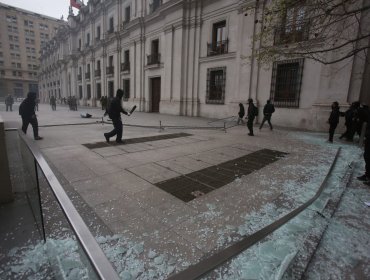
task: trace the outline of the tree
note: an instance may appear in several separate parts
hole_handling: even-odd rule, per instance
[[[366,55],[370,47],[370,0],[292,0],[274,0],[252,1],[244,0],[244,10],[247,16],[254,11],[256,15],[255,24],[260,24],[260,29],[255,34],[253,39],[259,46],[253,54],[261,63],[268,63],[283,58],[309,58],[324,64],[331,64],[339,62],[356,55],[361,57],[369,63],[369,59]]]

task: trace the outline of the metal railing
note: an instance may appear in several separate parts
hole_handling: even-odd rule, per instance
[[[154,53],[147,56],[147,65],[152,65],[161,63],[160,62],[160,53]]]
[[[299,42],[308,40],[309,30],[309,23],[305,22],[301,22],[303,23],[298,23],[294,25],[288,25],[276,28],[274,32],[274,45],[286,44]]]
[[[36,219],[36,222],[41,230],[44,240],[46,240],[45,227],[41,193],[45,191],[51,191],[78,242],[82,250],[78,252],[83,253],[81,257],[88,269],[89,279],[94,278],[111,280],[112,279],[119,279],[119,277],[92,234],[66,193],[43,156],[35,142],[29,139],[19,129],[19,133],[21,151],[25,172],[28,176],[27,181],[27,191],[30,195],[31,199],[31,208]],[[37,188],[33,188],[34,184]]]
[[[95,77],[100,77],[101,75],[101,70],[99,69],[97,70],[95,70]]]
[[[214,42],[215,43],[208,43],[207,46],[207,56],[210,56],[224,54],[228,53],[228,39],[226,39],[226,40]]]
[[[121,72],[126,71],[130,71],[130,62],[123,62],[125,63],[121,63]]]
[[[109,74],[107,75],[112,74],[110,75],[114,74],[114,67],[112,66],[108,66],[110,67],[106,67],[106,74]]]

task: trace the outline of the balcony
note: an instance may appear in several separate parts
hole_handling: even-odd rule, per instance
[[[110,67],[106,67],[106,74],[109,75],[113,75],[114,73],[114,66],[108,66]]]
[[[99,69],[97,70],[95,70],[95,77],[101,77],[101,70]]]
[[[208,42],[207,46],[207,56],[211,56],[224,54],[228,53],[228,38],[227,40],[219,41],[209,44]]]
[[[284,44],[295,43],[308,40],[309,30],[309,25],[306,21],[305,23],[283,26],[279,28],[276,28],[274,32],[274,45],[279,45]]]
[[[80,81],[82,81],[82,74],[78,74],[77,76],[77,80]]]
[[[147,55],[147,65],[152,65],[161,63],[160,62],[160,53],[155,53],[153,54]]]
[[[85,75],[85,79],[90,79],[90,75],[91,77],[90,73],[91,74],[90,72],[86,72]]]
[[[111,28],[107,30],[107,34],[111,34],[114,33],[114,28]]]
[[[130,70],[130,62],[123,62],[125,63],[121,63],[121,72],[131,71]]]
[[[149,4],[149,14],[152,14],[153,13],[161,6],[162,2],[161,0],[153,0],[153,3]]]

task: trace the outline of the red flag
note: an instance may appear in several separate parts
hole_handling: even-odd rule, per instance
[[[81,8],[81,2],[77,0],[70,0],[70,4],[71,6],[76,8],[79,9]]]

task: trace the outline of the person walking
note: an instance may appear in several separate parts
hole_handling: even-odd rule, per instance
[[[329,131],[329,137],[328,142],[333,143],[333,138],[335,130],[339,122],[340,112],[340,110],[338,102],[334,101],[336,102],[333,102],[331,107],[332,109],[331,113],[329,117],[328,122],[330,126]]]
[[[37,112],[39,109],[39,105],[40,99],[37,97],[35,101],[35,108]]]
[[[238,118],[237,123],[239,126],[240,121],[243,125],[244,123],[243,118],[245,115],[245,109],[242,103],[239,103],[239,107]]]
[[[270,127],[270,130],[273,130],[273,127],[271,123],[271,119],[272,115],[275,111],[275,109],[273,103],[272,105],[270,100],[267,100],[267,101],[264,107],[263,112],[264,115],[263,120],[261,124],[259,129],[261,130],[265,122],[267,121]]]
[[[53,111],[57,110],[56,109],[56,100],[54,96],[52,95],[50,99],[50,104],[52,108]]]
[[[253,99],[249,98],[251,99],[248,99],[248,106],[247,117],[248,121],[247,122],[247,126],[249,130],[248,136],[254,136],[253,129],[253,122],[255,118],[258,114],[258,110],[256,106],[253,103]]]
[[[363,181],[366,185],[370,186],[370,111],[367,115],[367,125],[365,134],[364,149],[365,170],[365,172],[366,173],[359,177],[357,177],[358,180]]]
[[[6,98],[5,97],[6,110],[7,112],[9,108],[11,112],[12,110],[12,106],[14,102],[14,100],[11,94],[8,94]]]
[[[34,139],[39,140],[44,139],[38,135],[38,124],[37,117],[35,113],[35,109],[37,94],[36,92],[29,92],[26,99],[23,100],[19,107],[19,115],[21,116],[22,120],[22,130],[26,135],[27,129],[29,124],[31,124],[33,128]]]
[[[116,97],[110,102],[108,109],[108,114],[110,119],[112,120],[114,128],[111,132],[107,133],[104,133],[104,136],[107,142],[109,142],[111,137],[117,135],[116,138],[116,142],[119,143],[123,143],[122,138],[122,126],[121,113],[126,114],[124,115],[130,116],[130,113],[125,111],[122,107],[121,102],[122,102],[122,98],[124,94],[123,90],[119,89],[118,89],[116,93]]]

